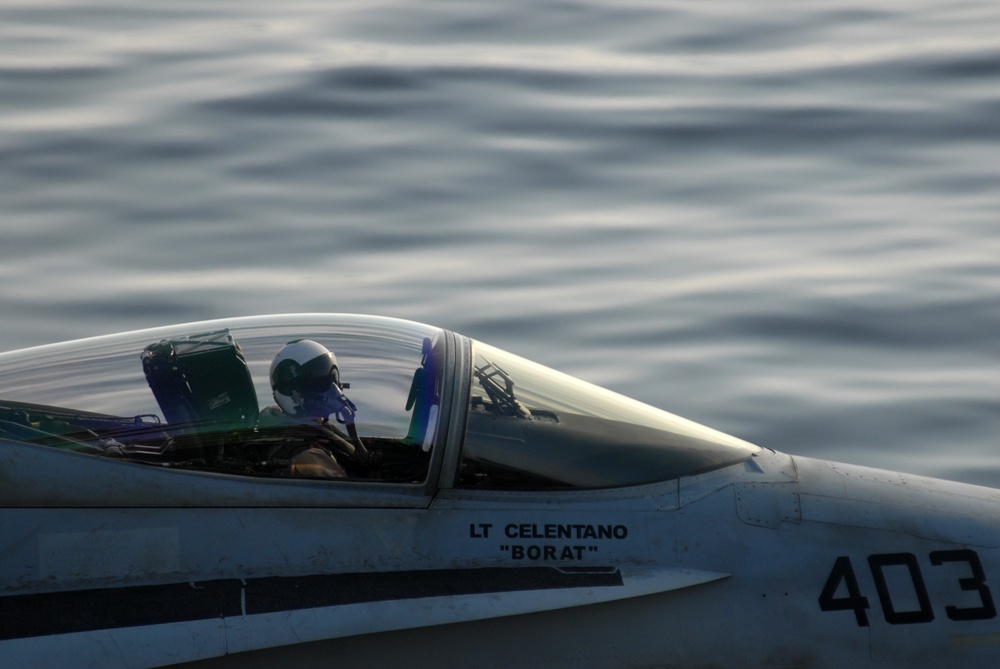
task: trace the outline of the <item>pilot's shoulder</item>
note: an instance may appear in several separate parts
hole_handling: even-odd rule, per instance
[[[258,425],[264,427],[287,425],[301,423],[302,421],[285,413],[277,404],[272,404],[262,409],[259,414]]]

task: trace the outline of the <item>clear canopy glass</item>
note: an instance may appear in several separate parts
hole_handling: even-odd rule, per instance
[[[171,468],[253,476],[292,476],[318,478],[374,477],[384,480],[416,482],[423,479],[436,435],[444,360],[444,331],[411,322],[383,318],[340,315],[247,318],[155,329],[51,345],[0,355],[0,437]],[[292,339],[312,339],[336,355],[343,394],[356,409],[351,424],[282,415],[273,401],[269,373],[274,355]],[[282,416],[265,422],[264,416]]]
[[[502,489],[615,487],[662,481],[716,469],[746,460],[759,447],[476,341],[467,427],[459,476],[460,485]]]

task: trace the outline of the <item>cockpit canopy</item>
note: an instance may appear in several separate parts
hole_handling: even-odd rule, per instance
[[[474,358],[467,423],[459,485],[498,488],[596,488],[626,486],[673,479],[715,469],[745,460],[757,448],[737,439],[479,342],[473,342]]]
[[[0,436],[66,450],[174,469],[263,477],[362,479],[409,483],[423,481],[438,428],[446,336],[443,330],[404,321],[372,317],[319,315],[237,319],[135,332],[30,349],[0,356]],[[356,426],[339,423],[334,415],[327,423],[285,415],[274,401],[269,374],[272,361],[282,347],[294,339],[315,340],[337,356],[342,395],[357,409]]]
[[[669,480],[741,462],[757,450],[754,446],[483,344],[437,328],[395,319],[345,315],[301,315],[233,319],[120,334],[0,354],[0,440],[170,470],[252,478],[324,479],[356,482],[509,490],[619,487]],[[330,351],[339,368],[339,384],[328,397],[340,409],[327,420],[286,416],[274,402],[269,374],[273,357],[285,344],[298,339],[312,340]],[[458,472],[454,481],[436,481],[436,471]],[[452,458],[451,466],[440,466],[444,458]]]

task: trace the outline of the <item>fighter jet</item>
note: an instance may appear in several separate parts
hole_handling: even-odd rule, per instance
[[[1000,624],[993,589],[1000,584],[1000,490],[794,456],[742,441],[439,327],[373,316],[306,314],[217,320],[97,337],[0,354],[0,662],[6,668],[287,667],[792,667],[1000,667]]]

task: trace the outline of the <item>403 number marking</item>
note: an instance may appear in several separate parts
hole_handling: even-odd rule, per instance
[[[872,554],[867,559],[885,621],[890,624],[911,624],[934,621],[934,612],[917,557],[911,553]],[[992,619],[997,613],[992,594],[986,583],[986,577],[978,553],[969,549],[933,551],[928,556],[932,568],[948,563],[964,563],[968,565],[969,577],[957,578],[955,584],[958,590],[978,594],[979,605],[960,607],[950,603],[944,607],[948,618],[955,621],[966,621]],[[850,557],[841,555],[836,560],[819,597],[821,611],[853,611],[859,626],[869,626],[868,611],[870,607],[868,598],[862,594]],[[885,573],[887,568],[906,568],[916,597],[917,609],[897,610]],[[843,586],[847,596],[836,596]]]

